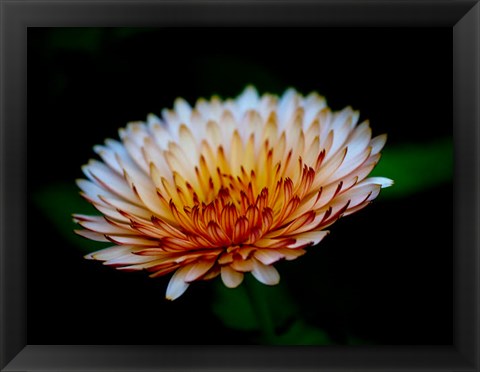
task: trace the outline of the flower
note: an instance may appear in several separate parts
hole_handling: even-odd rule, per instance
[[[244,273],[251,272],[258,281],[272,286],[279,282],[279,274],[272,264],[282,259],[293,260],[305,253],[305,248],[319,243],[329,232],[325,229],[341,217],[359,211],[377,197],[381,188],[389,186],[394,182],[384,177],[367,177],[377,163],[387,135],[373,137],[367,120],[358,125],[359,113],[348,107],[335,113],[329,109],[324,98],[314,92],[304,97],[290,88],[280,98],[267,94],[260,97],[254,87],[248,87],[235,99],[222,100],[215,96],[209,101],[200,98],[193,108],[184,100],[178,97],[172,110],[163,110],[161,119],[153,114],[148,115],[146,122],[132,122],[119,131],[121,142],[107,138],[104,145],[93,148],[103,161],[92,160],[82,168],[88,180],[77,180],[83,196],[101,212],[103,216],[74,215],[74,220],[84,228],[76,233],[93,240],[111,242],[114,246],[89,254],[85,258],[98,260],[124,271],[146,270],[154,278],[174,272],[168,285],[166,296],[171,301],[181,296],[193,281],[213,279],[219,275],[226,287],[235,288],[243,281]]]

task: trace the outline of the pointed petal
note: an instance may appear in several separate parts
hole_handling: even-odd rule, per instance
[[[112,247],[106,248],[101,250],[90,253],[84,256],[84,258],[88,259],[99,260],[104,261],[119,257],[131,251],[131,247],[125,246],[114,246]]]
[[[185,267],[184,267],[177,270],[171,278],[166,291],[166,299],[170,300],[174,300],[181,296],[187,289],[189,287],[189,283],[186,283],[184,279],[188,271],[188,266],[186,271]]]

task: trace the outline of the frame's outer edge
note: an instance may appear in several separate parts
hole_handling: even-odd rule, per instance
[[[25,316],[26,294],[22,287],[25,283],[25,274],[24,253],[5,251],[6,244],[13,244],[18,248],[26,239],[23,234],[23,219],[25,211],[24,185],[16,182],[23,181],[26,176],[26,140],[24,136],[26,108],[24,102],[26,90],[26,59],[19,62],[12,57],[6,58],[6,50],[10,55],[19,56],[25,55],[26,25],[14,1],[0,1],[1,47],[0,74],[3,84],[0,84],[0,143],[1,147],[0,170],[0,236],[2,249],[0,258],[1,272],[1,313],[0,324],[2,328],[0,356],[0,369],[4,367],[26,344],[26,320]],[[457,197],[461,193],[474,198],[463,197],[464,204],[457,207],[464,209],[467,216],[456,224],[460,232],[456,239],[471,248],[473,242],[461,240],[463,235],[475,239],[474,258],[461,253],[456,259],[457,280],[459,267],[465,267],[469,275],[462,276],[463,282],[458,283],[456,294],[457,300],[462,306],[462,312],[456,312],[456,319],[459,330],[456,341],[459,351],[478,368],[480,364],[478,352],[479,343],[478,336],[479,332],[478,311],[479,307],[478,232],[476,228],[479,222],[479,198],[476,194],[480,186],[479,171],[479,113],[478,102],[480,90],[479,55],[480,36],[479,38],[480,3],[475,5],[454,28],[454,44],[467,58],[458,58],[454,60],[454,84],[463,89],[454,100],[455,122],[468,122],[475,132],[473,136],[465,131],[456,134],[456,153],[463,155],[462,159],[470,159],[475,164],[456,164],[455,175],[458,180],[463,180],[465,184],[455,190]],[[14,122],[22,125],[9,125],[8,138],[4,124]],[[5,183],[11,175],[15,178],[15,183]],[[22,5],[30,2],[18,0]],[[473,321],[476,328],[470,327]],[[9,232],[7,241],[5,231]],[[43,1],[31,1],[38,4]],[[468,283],[464,277],[471,279]],[[8,92],[8,106],[6,92]]]
[[[5,244],[4,239],[5,235],[4,226],[4,201],[5,189],[4,185],[5,179],[5,154],[3,150],[4,148],[4,129],[5,117],[4,113],[5,107],[5,85],[0,83],[0,287],[0,328],[4,330],[6,318],[5,311],[6,304],[5,297],[5,272],[4,268],[5,264],[4,249]],[[6,35],[4,17],[4,4],[0,2],[0,81],[5,82],[5,57],[4,48]],[[8,360],[6,347],[7,341],[6,331],[3,331],[0,336],[0,368],[4,368]]]
[[[456,307],[454,311],[454,322],[455,326],[454,343],[457,349],[470,363],[474,364],[476,371],[480,366],[479,341],[480,333],[479,314],[480,304],[479,290],[480,278],[479,262],[480,256],[479,252],[480,200],[478,193],[480,186],[480,115],[479,111],[480,93],[480,2],[476,4],[453,28],[454,51],[453,70],[454,75],[453,88],[456,93],[453,104],[454,108],[455,136],[455,153],[462,161],[455,160],[455,208],[458,219],[455,223],[456,227],[455,245],[466,249],[455,251],[454,267],[455,283],[455,291],[454,295]]]
[[[0,0],[1,22],[1,95],[0,99],[1,109],[0,136],[1,160],[0,191],[1,203],[0,208],[1,290],[0,306],[1,312],[0,324],[1,328],[0,368],[4,368],[7,363],[25,347],[27,341],[26,336],[26,278],[25,249],[18,249],[25,246],[26,238],[26,137],[26,33],[26,25],[19,8],[14,3]]]

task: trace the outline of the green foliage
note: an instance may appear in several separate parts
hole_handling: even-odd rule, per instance
[[[34,202],[57,229],[58,231],[67,241],[76,246],[86,253],[92,252],[107,247],[107,243],[93,241],[80,236],[74,233],[74,229],[82,228],[73,222],[72,217],[72,213],[94,215],[99,213],[91,205],[81,198],[79,191],[73,182],[71,185],[63,184],[58,184],[47,187],[35,193],[32,198]]]
[[[276,344],[281,345],[328,345],[332,344],[332,342],[325,331],[317,328],[306,323],[302,319],[297,319],[288,329],[287,331],[277,337]]]
[[[267,286],[250,277],[250,274],[246,274],[245,282],[248,282],[234,289],[230,289],[226,287],[218,279],[215,289],[216,296],[212,306],[214,311],[224,323],[231,328],[242,330],[254,330],[259,329],[257,308],[252,307],[252,298],[258,302],[262,301],[262,311],[267,312],[275,328],[281,327],[290,319],[295,316],[298,310],[285,288],[281,284],[274,286]]]
[[[281,283],[275,286],[268,286],[261,284],[248,273],[243,284],[234,289],[229,289],[218,279],[215,284],[215,294],[211,309],[226,327],[240,331],[257,331],[256,334],[260,335],[258,342],[264,344],[287,345],[322,345],[331,344],[329,337],[325,332],[304,322],[300,317],[299,310],[295,303]]]
[[[382,190],[380,197],[389,197],[393,198],[404,197],[442,183],[447,182],[453,179],[453,141],[449,138],[428,143],[416,144],[405,144],[394,146],[386,146],[382,153],[382,157],[379,163],[370,175],[373,176],[383,176],[393,179],[395,183],[392,187]]]
[[[215,297],[211,304],[213,312],[217,315],[224,325],[230,328],[245,331],[259,330],[259,323],[255,314],[251,303],[249,300],[245,286],[241,285],[239,287],[232,289],[227,288],[219,280],[215,280]]]

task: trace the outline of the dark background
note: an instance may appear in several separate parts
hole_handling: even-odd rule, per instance
[[[169,278],[150,279],[142,273],[125,274],[81,258],[85,253],[64,237],[35,200],[37,194],[50,185],[74,185],[74,180],[83,177],[80,167],[95,155],[91,147],[108,137],[117,138],[117,130],[129,121],[144,120],[149,112],[159,115],[162,108],[171,107],[175,98],[181,96],[193,104],[197,98],[219,94],[223,97],[236,96],[250,82],[261,92],[281,93],[291,85],[304,95],[314,90],[325,96],[330,107],[337,111],[348,105],[361,111],[361,119],[370,119],[374,135],[388,132],[387,146],[418,144],[452,136],[452,29],[179,29],[28,29],[28,344],[249,344],[251,333],[227,329],[213,314],[209,305],[213,295],[210,282],[195,283],[177,302],[164,301],[164,294]],[[451,344],[453,336],[452,305],[453,188],[451,180],[400,198],[380,198],[365,210],[336,222],[326,240],[298,260],[277,264],[284,284],[299,307],[303,318],[311,324],[326,331],[334,344]]]

